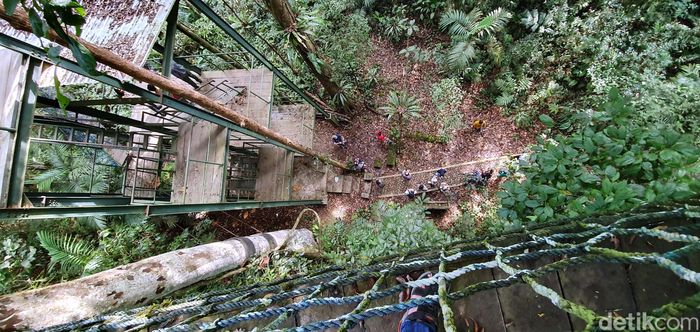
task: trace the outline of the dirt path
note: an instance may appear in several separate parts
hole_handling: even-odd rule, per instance
[[[497,106],[482,107],[481,104],[491,105],[480,94],[485,84],[463,84],[462,89],[465,93],[459,109],[462,113],[463,123],[469,124],[476,119],[486,120],[486,127],[480,132],[474,132],[468,125],[455,133],[451,142],[447,144],[436,144],[405,138],[405,148],[398,157],[396,169],[384,167],[377,172],[381,175],[397,174],[403,169],[417,171],[437,168],[447,165],[520,153],[533,143],[539,128],[520,129],[515,126],[512,120],[503,116]],[[374,98],[367,103],[376,106],[376,111],[386,103],[387,96],[391,90],[404,90],[420,98],[423,117],[409,122],[405,132],[435,133],[437,129],[429,120],[437,111],[431,100],[430,87],[444,77],[433,62],[413,65],[398,52],[406,45],[398,46],[374,36],[373,41],[374,48],[366,64],[366,69],[375,65],[380,65],[380,84],[369,94]],[[363,159],[371,170],[375,159],[386,160],[387,149],[374,139],[374,133],[379,129],[388,135],[390,124],[385,117],[368,111],[352,115],[352,121],[344,128],[337,128],[327,121],[317,121],[313,149],[330,153],[339,160]],[[294,207],[228,213],[234,216],[227,226],[243,234],[257,230],[265,231],[291,226],[302,208]],[[355,195],[343,195],[329,194],[328,206],[315,208],[325,223],[340,218],[347,221],[357,209],[366,207],[372,202]],[[468,191],[458,187],[455,191],[455,199],[477,208],[485,201],[489,200],[498,189],[499,182],[492,182],[486,191]],[[444,228],[449,227],[452,216],[456,213],[457,203],[450,211],[434,216],[438,225]],[[422,29],[420,34],[411,40],[408,44],[434,43],[436,36]],[[335,133],[341,133],[348,141],[348,149],[339,149],[332,144],[331,137]],[[388,200],[406,202],[406,197],[395,197]]]

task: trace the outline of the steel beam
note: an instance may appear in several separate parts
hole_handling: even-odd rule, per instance
[[[165,128],[160,124],[152,124],[146,123],[130,118],[111,113],[105,112],[92,108],[84,106],[76,106],[71,103],[65,109],[69,111],[109,121],[116,124],[130,126],[150,131],[172,136],[176,136],[177,132],[173,130]],[[59,107],[58,101],[43,97],[38,97],[36,103],[50,107],[57,108]]]
[[[147,100],[140,98],[108,98],[104,99],[99,99],[77,100],[71,101],[70,104],[72,106],[92,106],[115,105],[133,105],[146,104]]]
[[[331,116],[317,103],[292,82],[289,78],[243,37],[229,24],[215,12],[202,0],[187,0],[192,5],[238,43],[278,77],[290,88],[318,111],[328,118]]]
[[[106,216],[140,214],[148,216],[157,216],[207,211],[211,212],[249,209],[307,205],[320,205],[324,202],[320,200],[297,200],[295,201],[261,202],[259,201],[245,201],[222,203],[171,205],[124,205],[102,206],[60,207],[40,207],[28,208],[0,209],[0,220],[22,220],[47,219],[98,216]]]
[[[37,98],[38,82],[37,82],[41,72],[41,61],[30,56],[25,78],[24,87],[22,98],[22,102],[17,122],[13,148],[13,156],[9,176],[9,181],[7,205],[10,208],[16,208],[21,206],[23,189],[28,156],[29,152],[29,142],[35,107]]]
[[[112,76],[105,74],[95,76],[88,73],[75,62],[63,57],[56,63],[49,57],[46,51],[35,46],[11,37],[0,32],[0,45],[7,48],[43,61],[51,63],[59,67],[84,76],[113,87],[121,89],[146,99],[151,102],[155,102],[196,117],[225,127],[254,138],[265,143],[271,144],[290,151],[303,154],[299,151],[291,147],[261,135],[246,128],[240,126],[227,119],[172,98],[172,97],[157,95],[147,90],[127,82],[123,82]]]
[[[173,58],[174,46],[176,31],[176,27],[178,19],[179,0],[175,0],[175,1],[167,18],[167,24],[165,38],[164,52],[162,53],[163,57],[162,66],[162,75],[167,78],[171,77]]]
[[[201,75],[202,71],[201,69],[188,62],[188,61],[180,57],[176,56],[173,59],[174,62],[179,64],[181,65],[190,71],[197,73],[199,75]],[[153,47],[153,50],[161,54],[161,55],[165,52],[165,48],[161,45],[156,42]]]
[[[70,194],[57,195],[54,193],[31,193],[27,193],[27,197],[35,207],[43,207],[57,204],[61,206],[81,207],[90,206],[100,206],[123,205],[129,204],[130,199],[121,195],[92,195]]]

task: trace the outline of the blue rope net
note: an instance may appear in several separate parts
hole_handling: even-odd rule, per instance
[[[681,261],[700,252],[700,238],[694,235],[700,232],[700,213],[696,207],[686,206],[667,210],[564,220],[517,230],[494,238],[469,239],[434,248],[421,248],[399,255],[387,256],[363,267],[355,268],[331,267],[313,274],[294,276],[271,283],[251,285],[247,287],[226,289],[174,300],[156,310],[147,306],[111,313],[50,328],[46,331],[65,331],[78,330],[99,331],[155,329],[163,331],[234,330],[243,322],[255,322],[263,331],[276,330],[290,315],[323,306],[354,306],[354,310],[343,315],[309,323],[302,326],[283,330],[294,331],[320,331],[331,329],[345,330],[365,320],[399,313],[421,305],[441,304],[445,329],[454,328],[449,303],[487,290],[503,288],[518,284],[528,284],[535,294],[548,298],[556,307],[586,322],[587,329],[594,330],[597,323],[602,317],[591,309],[566,299],[553,290],[539,283],[536,279],[573,267],[588,264],[610,264],[653,265],[672,272],[676,278],[700,286],[700,274],[683,265]],[[373,301],[391,299],[397,302],[397,295],[408,288],[441,284],[442,291],[452,281],[464,275],[478,271],[495,269],[505,272],[506,277],[472,284],[456,289],[392,304],[372,306]],[[649,239],[657,239],[676,244],[675,249],[664,252],[624,252],[606,245],[616,237],[635,237]],[[700,309],[700,292],[655,309],[652,314],[665,317],[682,315]],[[328,290],[367,281],[375,286],[361,294],[346,296],[323,296]],[[440,270],[431,277],[393,285],[383,282],[389,277],[403,275],[412,271],[435,270],[440,265]],[[544,258],[552,262],[529,269],[514,268],[515,263],[537,261]],[[445,269],[447,265],[455,267],[449,271]]]

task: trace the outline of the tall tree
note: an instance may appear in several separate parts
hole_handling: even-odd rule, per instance
[[[356,108],[353,100],[347,98],[347,91],[344,92],[340,85],[332,80],[332,69],[326,59],[318,52],[318,48],[316,44],[307,33],[299,29],[296,15],[287,0],[263,0],[275,19],[286,32],[293,35],[292,44],[314,77],[317,79],[324,89],[327,95],[331,98],[344,94],[345,102],[343,107]],[[314,58],[324,60],[319,62],[314,60]]]

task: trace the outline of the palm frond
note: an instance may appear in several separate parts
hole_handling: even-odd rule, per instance
[[[502,45],[494,36],[490,36],[487,44],[486,45],[486,49],[493,63],[500,66],[503,60],[504,50]]]
[[[86,265],[91,261],[95,254],[95,252],[90,243],[73,236],[64,234],[62,235],[53,234],[46,231],[38,231],[37,236],[41,245],[48,253],[51,258],[49,269],[53,269],[59,263],[62,273],[82,273]]]
[[[387,105],[379,109],[384,111],[388,119],[390,119],[395,116],[408,115],[414,117],[420,117],[421,108],[418,100],[415,96],[411,95],[404,91],[397,92],[392,90],[389,95]]]
[[[441,17],[440,22],[440,28],[453,36],[467,36],[472,34],[472,32],[478,24],[482,17],[483,13],[477,8],[475,8],[467,14],[459,10],[450,10]]]
[[[477,24],[477,26],[473,29],[473,33],[475,33],[479,36],[481,36],[485,33],[489,35],[493,34],[503,29],[511,17],[512,16],[510,12],[506,11],[501,8],[497,8]]]
[[[446,56],[446,65],[450,70],[457,71],[461,73],[466,70],[469,64],[476,56],[476,50],[472,42],[465,41],[461,41],[453,44],[449,50]]]

